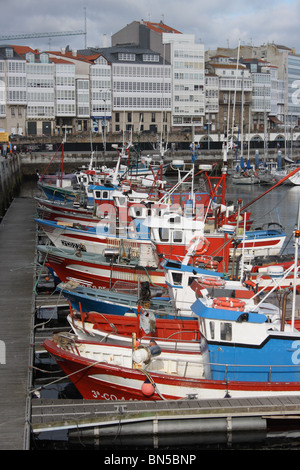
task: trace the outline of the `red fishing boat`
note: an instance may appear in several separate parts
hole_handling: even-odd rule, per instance
[[[45,265],[51,269],[62,282],[66,282],[72,280],[81,285],[100,288],[112,288],[118,282],[137,285],[140,282],[149,282],[153,285],[166,288],[164,271],[154,266],[149,266],[141,264],[138,258],[133,257],[130,259],[125,256],[119,260],[114,261],[113,256],[114,252],[113,248],[107,257],[90,253],[86,253],[79,250],[69,249],[62,250],[51,246],[38,245],[37,250],[45,256]]]
[[[166,319],[156,318],[148,312],[145,307],[140,306],[138,315],[129,312],[125,315],[101,314],[97,312],[80,312],[72,310],[67,319],[78,339],[83,340],[123,345],[131,347],[133,333],[139,342],[154,341],[160,346],[162,350],[177,350],[189,352],[200,352],[200,336],[198,320],[194,319],[189,320],[177,318],[178,319]]]

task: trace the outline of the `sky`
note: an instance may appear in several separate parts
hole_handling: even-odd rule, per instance
[[[240,44],[257,46],[272,42],[295,49],[296,53],[300,54],[300,0],[162,0],[20,0],[0,0],[1,9],[0,22],[0,44],[24,45],[43,50],[58,50],[69,45],[71,49],[82,49],[87,47],[104,47],[104,36],[108,47],[110,43],[110,36],[132,22],[143,20],[157,22],[161,21],[185,34],[193,34],[196,42],[204,43],[205,50],[221,47],[236,47]],[[86,35],[72,35],[48,38],[2,39],[3,35],[13,35],[39,33],[86,31]]]

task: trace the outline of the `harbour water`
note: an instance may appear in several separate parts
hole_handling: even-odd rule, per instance
[[[253,227],[260,227],[269,223],[279,223],[286,229],[287,237],[287,249],[290,253],[293,248],[293,239],[292,234],[296,223],[300,196],[300,187],[283,185],[276,188],[249,206],[247,211],[251,212],[251,217],[254,221]],[[247,442],[242,442],[232,448],[244,450],[261,449],[300,449],[300,424],[297,419],[293,429],[288,431],[279,427],[277,432],[270,436],[267,442],[263,441],[259,443]],[[258,185],[241,186],[232,184],[228,178],[226,194],[226,200],[236,203],[238,199],[242,199],[242,206],[243,206],[254,200],[270,188],[270,186]],[[69,448],[82,450],[86,448],[84,443],[79,441],[75,444],[66,443],[66,432],[62,433],[52,433],[47,436],[46,443],[38,439],[32,441],[32,448],[37,449],[45,448],[50,449]],[[67,399],[74,391],[68,384],[62,381],[52,385],[50,390],[46,388],[42,391],[43,397],[56,397],[61,396]],[[28,180],[23,183],[19,197],[34,197],[38,192],[36,181]],[[205,446],[200,445],[198,449],[205,449],[209,450],[214,449],[224,450],[228,447],[218,444]],[[177,443],[176,450],[181,450]],[[120,444],[120,451],[124,450]]]
[[[253,228],[264,226],[269,223],[279,223],[284,227],[287,235],[286,247],[290,252],[292,248],[292,237],[293,231],[297,222],[298,207],[300,200],[300,186],[293,186],[282,184],[266,194],[248,207],[246,211],[251,212],[251,219],[254,221]],[[238,185],[230,184],[230,179],[226,193],[226,199],[236,202],[240,197],[243,206],[253,201],[272,187],[264,185]]]

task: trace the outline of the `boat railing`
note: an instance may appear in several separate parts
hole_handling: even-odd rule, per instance
[[[238,376],[238,368],[244,369],[240,372],[252,374],[260,374],[259,368],[261,373],[266,375],[266,379],[262,380],[263,375],[253,381],[270,383],[278,382],[278,378],[275,371],[277,368],[277,373],[282,374],[286,374],[290,372],[291,374],[299,373],[299,383],[300,381],[300,365],[288,365],[280,364],[276,365],[264,364],[232,364],[212,363],[204,361],[203,362],[195,359],[180,357],[178,357],[171,360],[171,361],[181,365],[184,372],[181,376],[185,377],[190,366],[201,366],[205,373],[205,369],[210,369],[218,368],[218,374],[222,373],[223,377],[217,379],[225,382],[236,381],[240,381],[240,378],[229,378],[230,371]],[[288,380],[288,376],[285,381],[288,382],[295,382],[295,380]],[[205,378],[210,379],[210,376]],[[243,380],[247,382],[247,379]]]
[[[158,342],[162,342],[163,341],[175,343],[174,346],[175,351],[176,349],[180,350],[182,349],[177,346],[181,346],[182,342],[187,342],[193,344],[199,344],[200,346],[200,341],[201,337],[200,332],[193,329],[191,330],[184,329],[184,330],[171,333],[170,335],[162,338],[163,337],[158,337],[151,335],[151,338],[149,335],[141,336],[140,339],[142,341],[150,340],[150,339]],[[189,335],[193,336],[190,339],[180,338],[177,339],[176,336],[180,336],[181,335]],[[200,353],[200,348],[199,351]]]
[[[211,368],[218,367],[223,369],[223,371],[219,369],[218,372],[223,372],[224,376],[223,380],[226,382],[229,380],[235,380],[227,378],[231,372],[237,374],[239,373],[238,369],[242,369],[244,370],[239,372],[248,373],[259,374],[260,372],[266,374],[267,380],[264,382],[273,382],[272,378],[277,375],[275,374],[282,373],[286,374],[289,373],[299,373],[299,383],[300,381],[300,365],[290,364],[291,365],[279,364],[229,364],[213,363],[205,362],[202,366],[208,366]],[[278,376],[275,380],[278,381]]]

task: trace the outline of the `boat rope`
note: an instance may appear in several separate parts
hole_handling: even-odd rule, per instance
[[[103,362],[104,361],[97,361],[90,364],[88,365],[79,370],[75,371],[74,372],[54,380],[51,382],[49,382],[49,383],[34,389],[30,390],[31,395],[32,394],[37,393],[42,390],[49,386],[64,380],[67,378],[69,379],[71,377],[76,374],[83,372],[88,369]],[[32,365],[31,368],[34,368]]]
[[[35,324],[33,328],[34,328],[34,329],[45,325],[51,321],[53,317],[53,316],[55,313],[55,309],[53,309],[53,313],[52,314],[46,321],[41,323]],[[62,292],[60,291],[59,295],[56,302],[56,307],[57,307],[59,302],[62,295]]]

